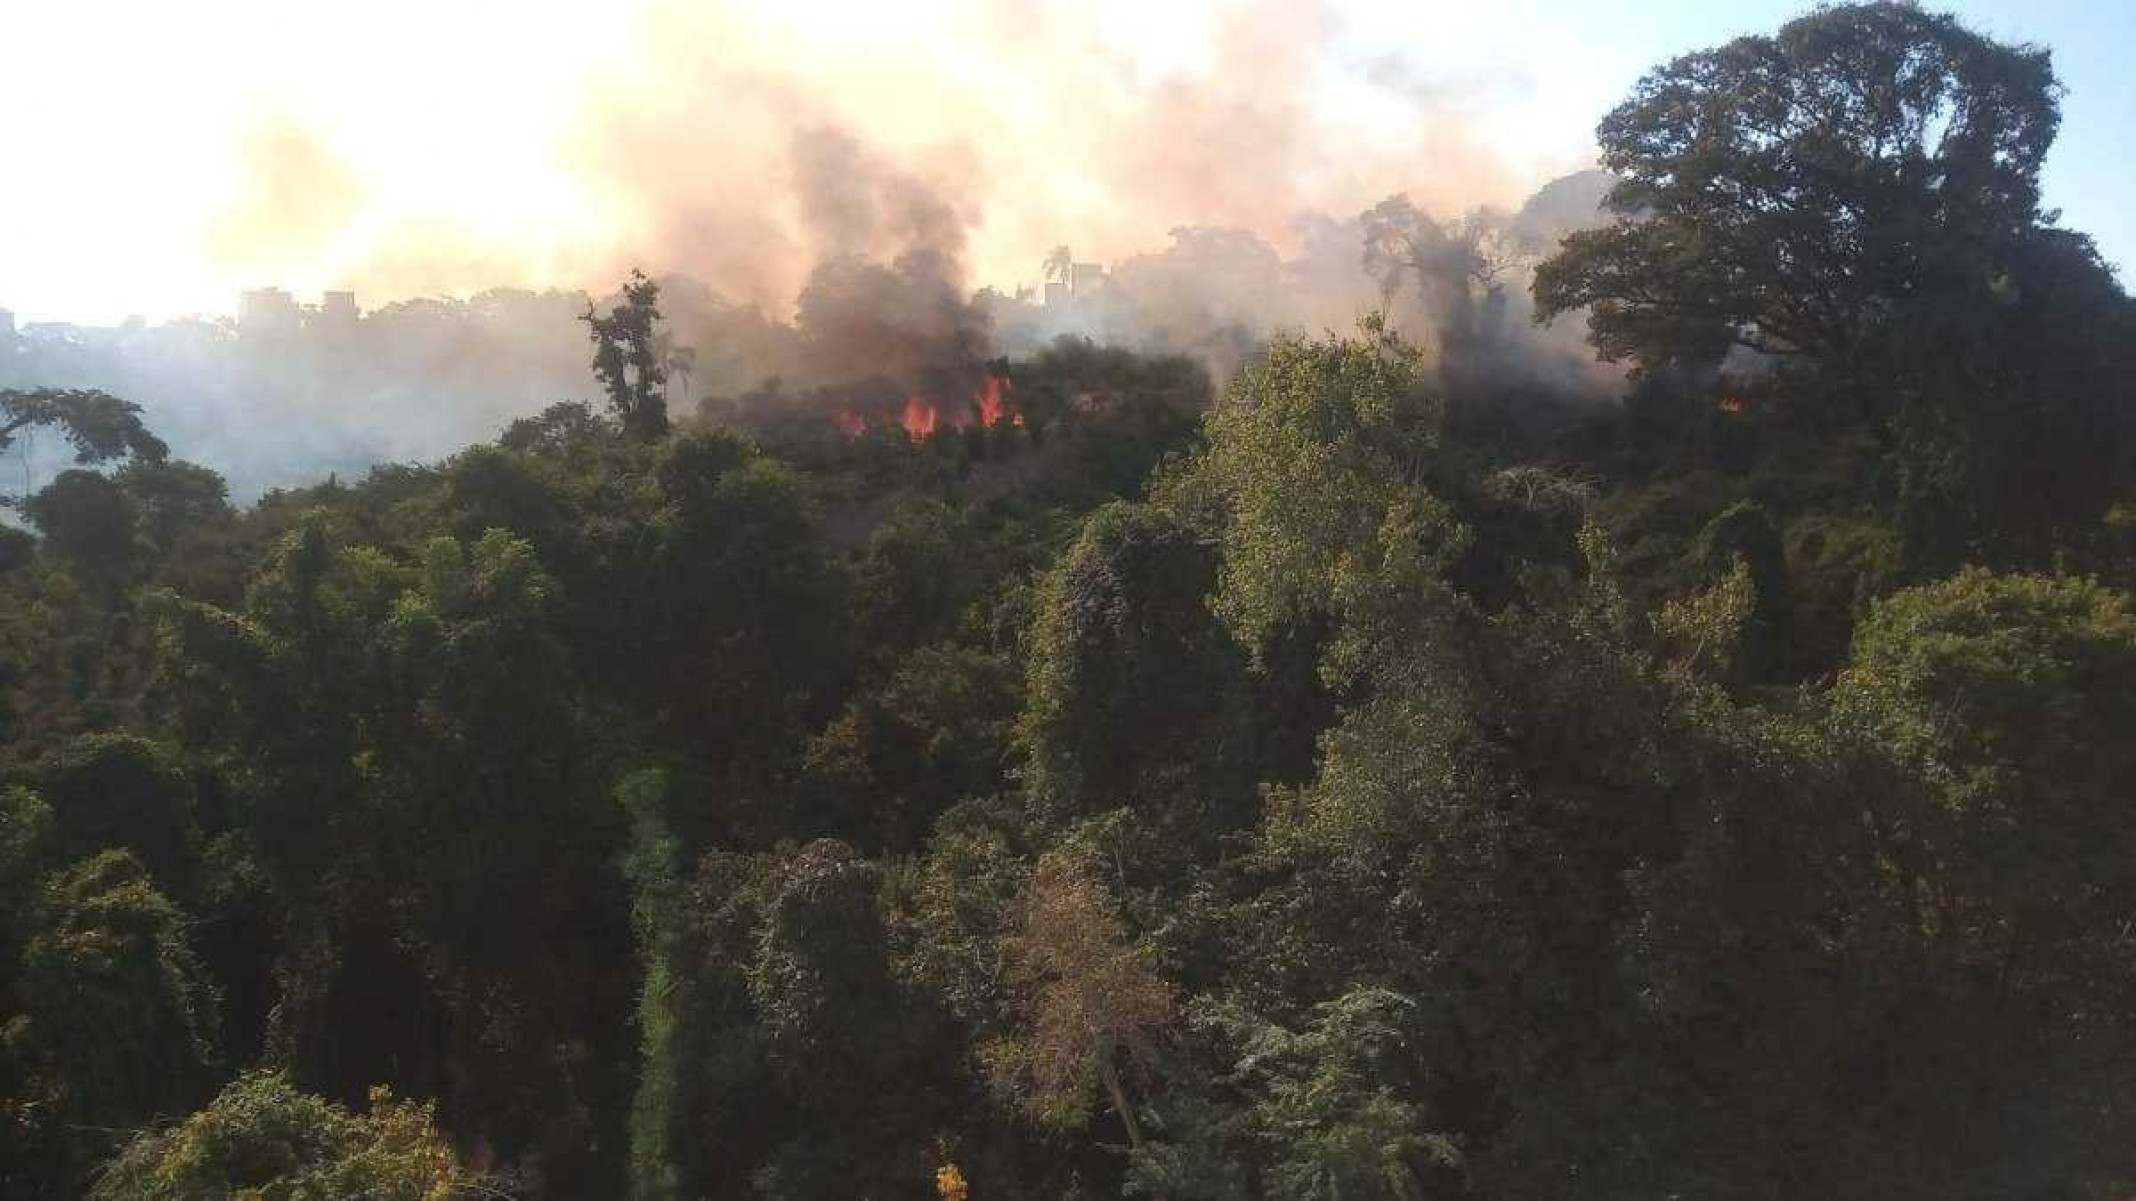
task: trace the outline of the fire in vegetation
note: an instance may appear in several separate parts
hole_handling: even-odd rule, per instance
[[[990,427],[1000,422],[1004,415],[1004,395],[1007,389],[1007,380],[990,372],[983,377],[978,399],[979,420],[983,426]]]
[[[936,408],[920,396],[916,394],[907,398],[901,417],[901,423],[907,434],[916,440],[931,437],[935,431],[937,416]]]
[[[923,390],[910,392],[895,415],[895,421],[912,440],[921,441],[931,438],[943,428],[965,429],[973,425],[990,428],[1006,421],[1019,427],[1023,424],[1021,415],[1013,413],[1008,406],[1009,381],[1003,376],[990,371],[983,374],[968,402],[961,405],[943,401]],[[872,415],[855,408],[846,408],[833,415],[833,423],[847,437],[858,437],[872,426],[891,419],[889,414]]]

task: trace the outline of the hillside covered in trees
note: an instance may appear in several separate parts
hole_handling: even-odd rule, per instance
[[[0,391],[0,444],[42,428],[79,452],[0,535],[0,1197],[143,1198],[895,1199],[2125,1198],[2136,1177],[2136,308],[2087,239],[2040,210],[2037,176],[2058,124],[2050,59],[1911,6],[1843,5],[1655,69],[1600,126],[1612,221],[1569,233],[1532,272],[1534,314],[1585,319],[1596,351],[1627,373],[1606,404],[1553,391],[1519,368],[1486,246],[1405,206],[1374,209],[1390,304],[1430,317],[1274,337],[1220,380],[1201,361],[1064,338],[1035,353],[927,368],[926,394],[758,389],[672,411],[658,287],[641,276],[585,321],[602,402],[560,404],[438,464],[394,466],[233,507],[213,470],[172,459],[130,399],[49,387]]]

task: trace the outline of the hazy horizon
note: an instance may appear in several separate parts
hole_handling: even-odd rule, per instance
[[[699,278],[723,295],[785,315],[812,264],[836,253],[888,258],[934,222],[962,285],[1012,290],[1037,279],[1042,256],[1064,242],[1083,260],[1114,261],[1160,249],[1174,226],[1236,227],[1290,250],[1301,213],[1350,215],[1396,192],[1445,217],[1479,205],[1512,206],[1544,181],[1593,164],[1593,125],[1653,64],[1786,19],[1791,6],[1640,3],[1600,12],[1554,0],[1494,6],[1488,14],[1312,0],[1138,6],[971,0],[880,12],[858,4],[780,8],[638,0],[590,22],[582,9],[539,3],[501,23],[478,6],[389,4],[355,15],[229,0],[182,11],[93,3],[24,13],[18,44],[41,49],[12,68],[19,98],[65,94],[64,118],[18,122],[16,154],[52,182],[0,197],[0,304],[25,321],[109,322],[231,312],[241,290],[277,285],[310,302],[324,289],[353,288],[364,305],[505,287],[606,290],[632,265]],[[2063,133],[2046,169],[2046,203],[2123,265],[2136,249],[2136,226],[2117,201],[2132,185],[2120,122],[2136,89],[2115,64],[2136,39],[2131,19],[2074,3],[1974,3],[1953,6],[1983,33],[2049,45],[2065,87]],[[810,173],[870,175],[870,191],[827,200]],[[102,70],[87,84],[71,77],[93,41]],[[842,148],[835,162],[809,158],[826,134]]]

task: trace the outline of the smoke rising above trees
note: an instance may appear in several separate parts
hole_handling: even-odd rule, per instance
[[[1823,7],[1778,30],[1661,65],[1602,126],[1616,176],[1570,175],[1513,210],[1398,191],[1304,209],[1282,233],[1216,214],[1127,253],[1065,228],[1026,261],[1044,292],[987,290],[977,158],[917,156],[827,105],[780,126],[791,304],[648,263],[613,295],[509,290],[360,311],[353,296],[249,292],[235,323],[7,331],[8,371],[187,377],[220,405],[222,445],[302,467],[289,428],[325,445],[363,424],[417,446],[477,417],[531,413],[456,453],[240,502],[126,390],[0,381],[0,442],[76,454],[0,528],[0,1195],[12,1200],[503,1196],[526,1200],[1353,1201],[1712,1198],[2127,1201],[2136,1166],[2125,1119],[2136,1103],[2136,814],[2136,307],[2081,234],[2045,223],[2026,186],[2058,95],[2044,62],[1899,3]],[[1297,135],[1244,77],[1215,93],[1143,97],[1182,129]],[[1936,184],[1983,161],[1917,154],[1898,95],[1953,105],[1960,142],[1997,128],[1987,190]],[[1245,24],[1208,41],[1296,67],[1295,27]],[[1582,305],[1635,370],[1607,376],[1577,344]],[[1834,302],[1841,338],[1779,346],[1765,338]],[[1222,145],[1197,145],[1180,164],[1225,188]],[[1790,135],[1722,138],[1737,106]],[[1044,8],[1013,32],[1060,33]]]
[[[809,242],[822,252],[787,306],[756,303],[684,271],[661,271],[658,373],[680,363],[654,392],[676,413],[759,423],[797,418],[865,425],[960,425],[993,419],[998,357],[1032,353],[1063,335],[1140,352],[1189,355],[1222,381],[1278,332],[1341,331],[1375,309],[1456,378],[1519,379],[1551,397],[1598,398],[1617,376],[1594,362],[1576,315],[1544,328],[1533,325],[1526,280],[1564,232],[1598,224],[1609,177],[1590,171],[1552,182],[1513,212],[1484,207],[1436,217],[1403,193],[1355,214],[1295,213],[1287,250],[1243,226],[1174,226],[1166,244],[1108,262],[1063,264],[1088,277],[1067,297],[973,287],[971,207],[837,127],[797,130],[787,146]],[[494,288],[471,297],[400,300],[365,312],[299,305],[286,295],[233,321],[200,319],[103,329],[36,324],[0,338],[0,385],[63,383],[138,398],[178,455],[222,470],[241,499],[394,460],[431,460],[559,401],[602,394],[583,357],[586,309],[613,311],[628,298]],[[25,447],[22,468],[34,483],[64,466]],[[1048,271],[1047,255],[1028,264],[1032,277]]]
[[[1336,103],[1322,85],[1348,54],[1343,15],[1319,0],[1267,0],[1134,13],[995,0],[820,15],[643,0],[565,38],[538,7],[493,39],[516,69],[500,77],[427,46],[394,46],[404,85],[385,92],[327,69],[307,80],[276,79],[234,105],[212,189],[167,176],[164,196],[175,246],[192,246],[185,279],[219,281],[190,302],[221,307],[239,289],[275,282],[307,297],[333,287],[390,310],[392,335],[375,307],[356,336],[267,345],[213,321],[184,320],[107,333],[47,330],[0,353],[0,384],[97,386],[141,402],[178,454],[222,469],[240,498],[385,461],[434,458],[560,399],[596,396],[570,317],[636,266],[663,282],[671,338],[698,357],[666,396],[680,416],[704,399],[848,391],[833,412],[900,413],[916,394],[955,421],[986,391],[985,361],[1071,333],[1111,345],[1189,353],[1223,376],[1275,328],[1346,329],[1378,296],[1357,266],[1355,216],[1395,193],[1449,223],[1480,205],[1510,204],[1537,174],[1492,152],[1467,99],[1500,86],[1466,77],[1448,84],[1408,58],[1382,52],[1359,77],[1367,94]],[[1046,251],[1062,244],[1113,271],[1109,298],[1056,314],[1014,304],[1017,287],[1040,277]],[[23,254],[3,287],[34,287],[38,258]],[[423,14],[442,35],[473,34],[458,14]],[[174,311],[159,284],[132,304]],[[0,304],[32,308],[40,296],[0,293]],[[132,269],[180,271],[139,253]],[[451,103],[415,105],[426,86]]]

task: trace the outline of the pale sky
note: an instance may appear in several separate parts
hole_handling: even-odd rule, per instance
[[[1346,214],[1400,189],[1436,211],[1517,200],[1538,183],[1592,162],[1592,127],[1647,67],[1744,32],[1769,31],[1806,6],[1769,0],[1496,0],[1492,3],[1248,0],[973,0],[718,4],[687,0],[299,3],[288,0],[0,0],[0,97],[6,101],[8,186],[0,189],[0,303],[23,318],[95,321],[229,311],[240,288],[279,283],[309,300],[323,287],[357,286],[366,302],[493,285],[607,286],[626,264],[693,272],[725,291],[778,303],[820,241],[786,176],[792,129],[834,125],[946,198],[970,229],[966,257],[975,285],[1022,283],[1054,242],[1100,259],[1160,248],[1176,224],[1238,224],[1280,241],[1288,215],[1305,206]],[[1991,36],[2048,44],[2067,90],[2062,135],[2048,164],[2047,201],[2124,266],[2135,261],[2136,4],[2051,0],[1963,0],[1950,6]]]

